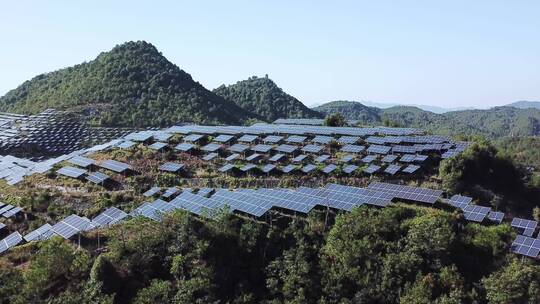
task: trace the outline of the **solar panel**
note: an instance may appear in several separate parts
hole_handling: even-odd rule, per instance
[[[345,144],[354,144],[359,141],[360,137],[352,136],[341,136],[337,141],[338,143]]]
[[[340,161],[346,163],[347,163],[353,160],[355,156],[353,155],[347,154],[349,155],[343,155],[345,156],[341,157]]]
[[[162,195],[163,198],[169,198],[173,196],[179,192],[180,190],[178,188],[174,187],[169,187],[171,188],[166,189],[164,193]]]
[[[317,163],[322,163],[329,159],[330,157],[330,155],[322,154],[324,155],[321,155],[315,158],[314,161]]]
[[[234,153],[225,158],[225,161],[229,162],[237,159],[240,158],[240,154],[236,153]]]
[[[247,172],[257,167],[256,165],[248,163],[249,164],[246,164],[242,167],[240,169],[241,171],[246,172]]]
[[[387,141],[385,137],[371,136],[365,139],[366,142],[372,144],[376,144],[383,145],[387,143]]]
[[[0,253],[2,253],[6,251],[14,246],[18,244],[22,241],[22,237],[19,232],[14,232],[8,236],[1,241],[0,242]]]
[[[487,216],[488,219],[492,221],[497,223],[501,223],[504,218],[504,213],[495,211],[490,211]]]
[[[214,138],[214,141],[222,143],[226,143],[230,141],[235,137],[231,135],[223,135],[223,134]]]
[[[142,196],[149,197],[153,196],[161,191],[161,188],[156,186],[155,186],[151,188],[142,194],[144,195]]]
[[[184,166],[185,165],[177,163],[171,162],[167,162],[163,164],[159,167],[160,172],[161,171],[172,172],[177,172],[181,170]]]
[[[210,153],[206,155],[202,158],[205,161],[211,161],[220,155],[217,153]]]
[[[95,161],[89,158],[84,157],[80,156],[76,156],[68,160],[71,164],[76,165],[80,167],[86,168],[96,163],[95,162]]]
[[[437,201],[442,194],[443,191],[417,187],[392,184],[388,183],[376,182],[372,182],[368,187],[368,189],[380,190],[392,194],[397,198],[426,203],[433,204]]]
[[[135,142],[127,140],[128,141],[124,141],[117,145],[118,148],[123,149],[128,149],[132,147],[136,144]]]
[[[384,171],[384,172],[389,174],[392,175],[396,174],[401,168],[401,165],[390,164]]]
[[[378,158],[376,157],[378,156],[371,154],[369,155],[368,155],[361,159],[362,162],[365,163],[370,163]]]
[[[402,172],[411,174],[415,172],[419,169],[420,169],[420,166],[414,165],[410,164],[412,165],[409,165],[405,168],[402,170]]]
[[[283,136],[271,135],[269,135],[263,139],[263,142],[268,143],[277,143],[283,140]]]
[[[362,188],[333,184],[328,184],[319,195],[325,198],[328,205],[330,207],[343,210],[351,211],[353,207],[366,204],[384,207],[391,203],[393,196],[377,191]],[[300,191],[305,191],[302,187]]]
[[[192,144],[188,143],[181,143],[176,146],[175,145],[175,149],[180,151],[185,152],[189,151],[195,148],[196,147]]]
[[[417,162],[423,162],[429,157],[426,155],[416,155],[414,161]]]
[[[284,159],[285,155],[283,154],[276,154],[270,158],[269,159],[270,162],[278,162]]]
[[[99,165],[103,168],[119,173],[121,173],[127,170],[131,169],[130,165],[120,162],[113,160],[105,160]]]
[[[390,151],[391,147],[387,146],[377,145],[373,145],[373,144],[368,147],[367,152],[369,153],[386,154]]]
[[[27,242],[35,241],[39,241],[46,240],[53,236],[54,234],[52,230],[52,226],[50,224],[46,223],[35,230],[25,235],[24,238]]]
[[[286,142],[293,143],[302,143],[308,138],[304,136],[292,135],[286,139]]]
[[[396,160],[397,158],[397,156],[395,155],[387,155],[383,157],[381,161],[383,162],[390,163]]]
[[[400,145],[396,145],[392,147],[392,152],[395,153],[405,153],[414,154],[418,151],[417,150],[414,146],[406,146]]]
[[[269,152],[272,148],[272,146],[264,144],[259,144],[251,148],[251,150],[260,153],[265,153]]]
[[[291,164],[292,165],[288,165],[282,168],[282,172],[287,173],[289,173],[293,171],[297,168],[296,166]]]
[[[317,135],[312,140],[312,142],[320,144],[327,144],[331,142],[334,138],[329,136]]]
[[[309,144],[305,146],[301,149],[301,150],[306,153],[319,153],[324,147],[319,145]]]
[[[248,149],[249,149],[249,146],[241,144],[235,144],[229,147],[229,149],[230,151],[238,153],[242,153]]]
[[[85,177],[86,179],[87,180],[98,185],[103,183],[109,179],[109,176],[103,173],[99,172],[89,172],[87,176]]]
[[[74,235],[88,230],[94,227],[89,220],[83,218],[76,215],[71,215],[66,218],[52,226],[51,230],[57,234],[65,239],[69,239]]]
[[[259,136],[253,135],[243,135],[237,140],[240,142],[244,142],[251,143],[255,141],[258,137]]]
[[[342,152],[353,153],[358,153],[362,152],[365,148],[364,146],[348,144],[344,146],[341,149]]]
[[[230,206],[236,210],[240,211],[259,217],[263,215],[272,207],[272,203],[265,201],[255,199],[254,196],[247,192],[221,190],[216,192],[212,197],[225,204]]]
[[[521,231],[523,235],[531,237],[536,229],[537,223],[536,221],[519,218],[513,218],[510,226],[516,228]]]
[[[0,223],[0,230],[6,227],[6,225],[4,223]]]
[[[316,170],[316,166],[312,164],[308,164],[303,167],[302,167],[301,171],[305,173],[307,173],[312,172],[315,168]]]
[[[401,162],[405,162],[409,163],[415,161],[416,157],[416,155],[410,154],[406,154],[402,156],[399,161]]]
[[[272,164],[266,164],[262,169],[263,172],[265,173],[269,173],[276,168],[276,166]]]
[[[128,216],[128,214],[121,210],[115,207],[110,207],[100,214],[93,219],[92,222],[96,227],[101,227],[116,223]]]
[[[197,195],[184,191],[181,195],[178,196],[170,202],[173,205],[177,208],[183,209],[193,213],[207,217],[212,217],[218,209],[222,209],[226,204],[212,198],[208,198],[202,195],[197,194]],[[235,210],[232,207],[230,211]]]
[[[299,163],[304,161],[308,156],[304,154],[300,154],[302,155],[299,155],[292,159],[292,162],[295,163]]]
[[[459,195],[453,195],[448,201],[449,204],[456,208],[462,209],[466,206],[470,204],[472,201],[472,197],[463,196]]]
[[[157,151],[164,149],[166,146],[167,148],[167,143],[160,142],[156,142],[148,146],[149,148],[155,150],[159,150]]]
[[[207,197],[214,192],[214,189],[212,188],[203,187],[198,190],[197,195],[204,196],[202,197]]]
[[[381,167],[373,164],[369,165],[368,167],[364,168],[364,170],[363,171],[369,174],[372,174],[378,171]]]
[[[261,156],[263,155],[256,153],[251,154],[250,156],[246,157],[246,160],[249,162],[253,162],[258,160],[263,157]]]
[[[327,174],[329,174],[336,170],[337,168],[338,167],[334,164],[330,164],[328,165],[322,169],[323,172]]]
[[[274,149],[277,151],[283,153],[291,153],[295,152],[298,148],[296,146],[284,144],[281,144]]]
[[[191,142],[195,142],[203,138],[204,136],[205,135],[196,134],[192,134],[183,138],[184,141]]]
[[[464,216],[466,220],[478,222],[482,222],[487,215],[490,211],[490,208],[488,207],[479,206],[475,205],[468,205],[464,207],[463,208]]]
[[[529,237],[521,235],[517,235],[516,239],[513,242],[511,246],[511,251],[518,254],[527,256],[535,258],[540,254],[540,239],[536,239]]]
[[[87,171],[83,169],[73,167],[69,166],[65,166],[67,167],[60,168],[56,173],[66,176],[74,178],[78,178],[85,174]]]
[[[219,168],[218,171],[222,173],[228,172],[229,171],[234,168],[234,165],[232,164],[225,164],[225,165]]]
[[[209,143],[201,148],[202,151],[210,152],[214,152],[220,149],[221,147],[221,145],[213,143]]]
[[[358,167],[359,166],[353,165],[348,165],[343,168],[343,172],[347,174],[350,174],[354,172]]]

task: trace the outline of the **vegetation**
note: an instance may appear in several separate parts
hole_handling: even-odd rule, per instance
[[[347,125],[347,121],[345,119],[342,115],[338,113],[328,115],[325,119],[325,124],[326,126],[337,127],[343,127]]]
[[[222,85],[212,91],[216,94],[228,100],[232,101],[242,108],[249,112],[255,113],[267,121],[273,121],[279,118],[320,118],[324,117],[318,112],[312,110],[307,107],[296,98],[286,93],[280,88],[266,75],[263,79],[255,76],[228,86]]]
[[[95,60],[35,77],[0,98],[0,111],[33,114],[48,108],[77,111],[98,125],[139,127],[146,126],[169,126],[177,122],[220,123],[238,124],[247,119],[258,117],[240,108],[233,103],[214,94],[192,79],[192,77],[161,55],[154,46],[143,41],[130,42],[117,46],[110,51],[100,54]]]
[[[51,302],[56,303],[345,303],[482,303],[537,302],[539,298],[538,280],[539,266],[507,254],[507,247],[514,234],[508,225],[489,226],[467,223],[459,215],[433,209],[402,206],[379,209],[364,207],[337,216],[331,229],[325,229],[325,211],[313,211],[308,218],[288,217],[276,218],[272,223],[255,221],[224,213],[216,220],[202,220],[179,211],[159,222],[142,219],[131,220],[105,231],[107,252],[90,250],[96,239],[89,235],[80,249],[58,238],[35,245],[17,248],[1,258],[0,271],[0,302],[5,303]]]
[[[487,110],[468,110],[448,112],[443,114],[437,114],[414,107],[406,106],[399,106],[383,109],[367,107],[357,102],[333,101],[313,109],[327,115],[331,113],[341,113],[346,119],[359,120],[360,124],[371,125],[382,124],[405,127],[414,127],[421,128],[434,134],[453,135],[480,135],[492,138],[499,138],[505,136],[525,136],[540,135],[540,110],[534,109],[521,109],[513,107],[498,107]]]
[[[447,159],[441,162],[439,175],[442,181],[443,188],[450,193],[465,193],[480,199],[480,204],[488,204],[496,209],[523,216],[532,217],[533,208],[539,205],[535,198],[540,197],[540,188],[531,175],[521,166],[517,164],[510,158],[497,150],[495,146],[485,141],[479,141],[457,156]]]

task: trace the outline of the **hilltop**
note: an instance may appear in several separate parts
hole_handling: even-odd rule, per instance
[[[228,86],[223,85],[213,90],[215,94],[233,102],[245,110],[256,114],[268,121],[273,121],[279,118],[320,118],[324,117],[320,113],[310,109],[297,99],[286,93],[273,81],[267,77],[262,78],[254,76],[247,79]]]
[[[523,109],[527,109],[531,108],[538,109],[540,110],[540,101],[519,101],[512,103],[507,105],[507,106],[512,107]]]
[[[187,73],[166,59],[152,44],[142,41],[124,43],[115,47],[111,51],[102,53],[95,60],[52,72],[39,75],[21,85],[0,98],[0,111],[7,111],[16,113],[35,114],[47,108],[55,108],[59,110],[71,110],[79,112],[96,124],[110,126],[167,126],[179,121],[189,121],[201,123],[221,123],[238,124],[249,118],[257,117],[234,104],[211,92],[197,82]]]

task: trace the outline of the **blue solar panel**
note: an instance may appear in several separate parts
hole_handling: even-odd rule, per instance
[[[362,152],[365,148],[364,146],[348,144],[344,146],[341,149],[342,152],[353,153],[358,153]]]

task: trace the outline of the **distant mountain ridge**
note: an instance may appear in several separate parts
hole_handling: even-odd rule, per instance
[[[311,109],[306,106],[296,98],[286,93],[274,82],[266,75],[263,79],[255,76],[228,86],[222,85],[212,91],[222,97],[235,103],[245,110],[256,114],[268,121],[273,121],[279,118],[324,118],[320,113]]]
[[[359,102],[349,101],[333,101],[314,108],[313,109],[327,115],[333,113],[341,113],[346,119],[357,120],[366,125],[370,125],[390,123],[394,125],[406,127],[418,127],[437,134],[455,135],[459,134],[472,135],[482,135],[490,137],[517,136],[535,136],[540,135],[540,110],[534,109],[521,109],[507,106],[503,107],[497,107],[485,110],[469,110],[455,111],[439,114],[409,106],[398,106],[382,109],[365,106]]]
[[[523,109],[527,109],[531,108],[538,109],[540,110],[540,101],[519,101],[506,105],[508,106]]]
[[[102,53],[94,60],[67,68],[39,75],[21,85],[0,98],[0,111],[33,114],[48,108],[78,111],[95,124],[110,126],[166,126],[181,121],[204,123],[216,123],[239,124],[250,118],[260,117],[239,107],[234,103],[214,94],[193,80],[191,76],[169,61],[152,44],[142,41],[136,41],[116,46],[111,51]]]

